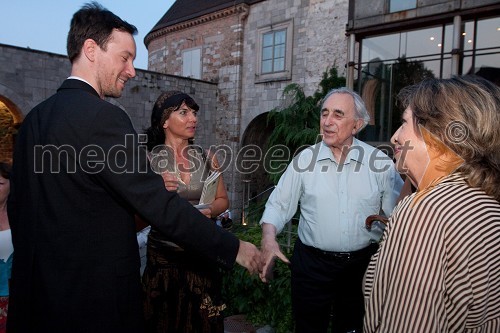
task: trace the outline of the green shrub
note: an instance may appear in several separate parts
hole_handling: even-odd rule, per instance
[[[291,310],[290,271],[289,266],[277,259],[274,271],[274,279],[268,283],[263,283],[257,275],[251,276],[242,266],[235,266],[233,270],[225,273],[223,281],[223,298],[228,307],[225,311],[225,316],[240,314],[245,314],[247,319],[255,326],[271,325],[277,333],[284,333],[293,332],[293,326]],[[252,243],[259,246],[261,241],[261,227],[257,224],[246,225],[248,226],[237,225],[233,226],[233,232],[241,239]],[[278,242],[285,243],[285,236],[283,233],[278,236]],[[295,235],[292,240],[292,245],[296,238]]]

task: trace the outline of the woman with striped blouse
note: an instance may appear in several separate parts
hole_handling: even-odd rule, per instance
[[[489,81],[470,76],[447,79],[430,79],[402,90],[399,98],[405,108],[401,125],[392,138],[395,149],[396,168],[410,179],[417,191],[403,199],[395,209],[384,232],[378,252],[373,256],[364,278],[365,315],[364,333],[381,332],[393,333],[500,332],[500,106],[500,88]]]

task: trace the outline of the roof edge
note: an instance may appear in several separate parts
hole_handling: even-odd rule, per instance
[[[149,44],[152,40],[165,35],[171,32],[182,30],[214,20],[214,19],[218,19],[233,15],[238,15],[242,14],[246,17],[248,14],[250,6],[245,3],[240,3],[236,5],[231,4],[230,6],[217,6],[221,9],[216,9],[215,11],[201,15],[196,14],[191,16],[192,18],[187,17],[176,21],[177,23],[168,24],[153,30],[146,35],[144,39],[144,43],[147,49]]]

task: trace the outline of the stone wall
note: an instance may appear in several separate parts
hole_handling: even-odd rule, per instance
[[[71,66],[66,56],[0,44],[0,101],[4,101],[13,113],[17,113],[22,118],[36,105],[56,92],[62,81],[70,75]],[[201,110],[197,140],[201,143],[209,145],[214,143],[213,134],[215,130],[212,119],[217,110],[217,86],[212,83],[142,70],[137,70],[136,77],[128,82],[121,98],[117,99],[107,99],[112,103],[124,109],[130,117],[135,128],[139,132],[149,125],[151,110],[156,99],[162,91],[175,89],[183,91],[193,96],[200,105]]]
[[[306,95],[311,95],[317,90],[323,74],[329,68],[335,65],[340,76],[345,76],[347,45],[345,34],[345,25],[347,21],[348,0],[331,1],[327,0],[311,0],[307,1],[295,0],[270,0],[255,4],[250,8],[250,12],[245,25],[242,106],[242,133],[254,118],[278,106],[282,98],[283,89],[290,83],[297,83],[303,87]],[[270,24],[286,21],[293,19],[292,79],[287,81],[256,83],[256,59],[257,29]]]
[[[200,47],[202,48],[202,68],[201,79],[210,82],[219,82],[225,79],[220,76],[219,69],[222,67],[231,66],[238,63],[238,57],[234,56],[239,50],[239,31],[238,12],[233,10],[224,12],[215,19],[207,19],[201,18],[199,24],[192,25],[188,28],[179,28],[167,30],[157,38],[152,39],[148,46],[148,69],[154,71],[174,75],[182,75],[182,51]]]

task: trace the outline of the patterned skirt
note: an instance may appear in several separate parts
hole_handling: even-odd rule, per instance
[[[193,332],[224,333],[224,326],[222,312],[226,306],[221,300],[222,275],[215,263],[209,263],[199,256],[189,254],[181,250],[170,249],[166,247],[155,247],[148,244],[146,267],[142,278],[145,295],[144,307],[147,332],[163,333],[172,332],[179,333],[186,332]]]
[[[8,307],[8,303],[9,297],[7,296],[0,296],[0,333],[5,333],[6,331],[6,326]]]

